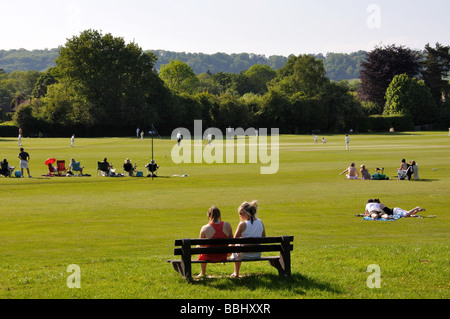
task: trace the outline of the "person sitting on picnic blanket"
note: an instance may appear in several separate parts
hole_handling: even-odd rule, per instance
[[[49,169],[48,176],[54,176],[57,171],[58,171],[57,168],[58,167],[54,167],[50,162],[48,165],[48,171]]]
[[[362,179],[367,180],[371,180],[372,177],[371,176],[367,168],[366,169],[364,164],[362,164],[360,169],[361,177]]]
[[[340,175],[347,173],[346,175],[347,179],[351,180],[352,179],[359,179],[359,173],[355,167],[355,163],[353,162],[352,162],[349,167],[340,173]]]
[[[215,206],[211,206],[208,211],[207,215],[209,222],[208,224],[204,225],[201,229],[199,238],[233,238],[232,228],[230,224],[221,220],[221,214],[220,209]],[[224,253],[225,254],[200,254],[197,260],[202,260],[206,261],[217,262],[222,261],[227,259],[228,254]],[[198,276],[206,276],[206,271],[207,263],[201,263],[201,272]]]

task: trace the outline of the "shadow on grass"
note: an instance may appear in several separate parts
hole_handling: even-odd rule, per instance
[[[267,290],[271,290],[280,292],[284,291],[289,293],[289,295],[299,295],[303,296],[310,293],[317,294],[313,292],[318,290],[334,294],[340,294],[341,292],[330,284],[325,282],[321,282],[298,273],[296,274],[292,274],[291,278],[278,277],[278,275],[257,273],[259,274],[246,275],[239,278],[233,278],[221,276],[216,276],[196,277],[192,282],[193,285],[200,285],[221,290],[226,290],[235,289],[241,287],[253,290],[262,289]]]

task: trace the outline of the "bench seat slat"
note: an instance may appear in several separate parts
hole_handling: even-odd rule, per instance
[[[281,251],[282,248],[281,245],[247,245],[245,246],[221,246],[207,247],[191,248],[190,252],[192,255],[203,254],[214,254],[240,252],[262,252]],[[182,255],[182,248],[174,248],[174,255]],[[293,244],[290,244],[289,250],[292,251],[293,249]]]
[[[245,244],[260,243],[264,244],[275,243],[281,243],[281,237],[249,237],[247,238],[238,238],[216,239],[199,239],[201,238],[194,239],[190,239],[191,245],[203,245],[207,244],[212,245],[218,244],[216,245],[229,244]],[[175,242],[175,246],[180,246],[184,243],[182,239],[176,239]],[[291,243],[293,240],[293,236],[286,236]]]
[[[260,261],[264,261],[279,260],[280,258],[280,256],[264,256],[264,257],[248,259],[240,260],[229,259],[221,261],[215,261],[195,260],[191,260],[191,263],[223,263],[234,262],[238,262],[245,261],[243,262]],[[174,263],[179,263],[182,261],[180,260],[167,260],[167,262]]]

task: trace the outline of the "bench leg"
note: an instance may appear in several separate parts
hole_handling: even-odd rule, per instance
[[[290,244],[289,240],[287,236],[283,236],[282,238],[282,242],[281,243],[282,249],[280,253],[280,262],[282,267],[284,271],[283,275],[286,277],[291,277],[291,267],[290,248]]]
[[[280,277],[285,275],[284,274],[285,272],[283,266],[281,264],[280,259],[273,259],[268,261],[270,265],[278,270],[278,273]]]
[[[182,248],[181,265],[183,272],[183,273],[189,283],[192,281],[191,260],[191,248],[190,239],[183,239]]]
[[[174,269],[176,271],[182,276],[184,277],[185,276],[183,268],[181,264],[181,261],[171,261],[172,266]]]

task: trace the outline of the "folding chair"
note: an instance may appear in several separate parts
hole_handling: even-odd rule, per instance
[[[403,180],[407,178],[407,170],[400,170],[398,169],[397,171],[398,175],[398,179],[401,180]]]
[[[8,162],[2,162],[1,165],[0,171],[0,175],[3,175],[5,177],[11,177],[11,175],[14,171],[15,167],[9,167],[9,166]]]
[[[67,170],[65,166],[65,161],[63,160],[57,160],[57,165],[56,167],[57,169],[56,174],[61,176],[62,172],[66,172]]]
[[[81,172],[80,162],[72,162],[72,172],[78,172],[78,176],[79,174],[80,176]]]
[[[104,162],[98,162],[97,169],[97,175],[101,174],[106,175],[108,175],[109,170],[108,165],[108,163]]]

